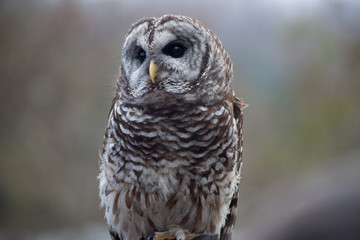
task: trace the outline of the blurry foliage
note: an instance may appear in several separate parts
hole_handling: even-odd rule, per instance
[[[115,2],[107,1],[97,7],[89,7],[81,1],[38,1],[0,1],[0,91],[1,117],[0,137],[2,164],[0,171],[0,230],[12,231],[18,235],[17,226],[22,225],[25,231],[34,231],[102,220],[97,193],[98,153],[117,75],[123,38],[131,23],[141,17],[169,13],[162,4],[150,14],[147,7],[121,2],[122,7],[114,7]],[[300,15],[297,19],[285,20],[257,12],[257,4],[251,11],[243,10],[234,2],[232,8],[211,7],[208,14],[198,10],[202,2],[191,8],[183,4],[174,4],[169,12],[186,14],[199,19],[215,31],[224,43],[234,62],[236,93],[250,105],[245,111],[245,153],[238,223],[244,222],[261,191],[279,179],[293,178],[312,168],[326,163],[330,157],[341,155],[359,148],[360,138],[360,97],[358,93],[360,82],[360,33],[352,30],[347,23],[360,23],[358,15],[351,15],[353,19],[341,20],[350,6],[334,5],[330,2],[323,5],[324,12],[316,16]],[[228,13],[226,17],[214,17],[217,13]],[[277,25],[275,21],[286,21]]]
[[[360,97],[358,90],[360,75],[360,55],[357,49],[360,44],[358,36],[351,36],[350,40],[339,32],[335,32],[324,23],[315,18],[305,19],[301,18],[289,24],[284,32],[283,41],[291,63],[291,78],[284,84],[285,88],[280,90],[278,97],[268,105],[271,109],[267,121],[272,124],[271,129],[258,130],[264,138],[256,143],[256,148],[261,150],[256,154],[260,154],[259,170],[270,168],[272,173],[253,180],[263,183],[278,175],[282,176],[310,168],[334,156],[343,154],[359,147],[360,139],[360,113],[359,109]]]
[[[7,203],[7,208],[0,217],[1,225],[17,227],[12,223],[16,222],[35,230],[42,225],[53,226],[78,222],[84,218],[95,219],[99,217],[97,193],[97,176],[98,168],[97,158],[109,105],[103,101],[111,99],[110,87],[103,87],[104,77],[112,73],[111,82],[116,78],[117,70],[118,54],[114,54],[104,38],[91,28],[84,15],[75,2],[67,1],[56,6],[46,3],[40,7],[39,3],[27,1],[2,2],[1,13],[2,33],[1,54],[1,101],[2,105],[1,120],[1,155],[5,163],[0,170],[0,179],[3,191],[1,202]],[[111,59],[113,62],[99,61],[99,59]],[[106,56],[113,54],[113,58]]]
[[[288,44],[296,58],[295,83],[292,88],[292,92],[296,97],[298,108],[295,114],[299,120],[295,131],[299,146],[304,152],[310,154],[309,163],[315,159],[325,159],[337,154],[342,154],[358,147],[360,142],[360,126],[358,123],[360,120],[360,112],[358,106],[360,102],[360,97],[355,86],[359,85],[360,73],[358,69],[352,66],[356,61],[360,68],[360,55],[356,55],[351,51],[355,50],[354,44],[360,45],[358,36],[351,36],[355,39],[348,40],[338,32],[334,32],[325,25],[318,26],[314,23],[318,22],[314,20],[309,23],[300,22],[294,24],[289,32]]]

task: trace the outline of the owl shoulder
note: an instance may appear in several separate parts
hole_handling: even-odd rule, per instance
[[[238,98],[234,96],[233,102],[231,103],[233,103],[233,107],[234,115],[235,119],[239,120],[242,116],[241,117],[242,113],[243,109],[244,109],[249,106],[247,105],[249,104],[245,104],[242,98]]]

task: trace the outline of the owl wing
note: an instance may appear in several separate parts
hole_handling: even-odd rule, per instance
[[[242,150],[243,140],[242,133],[243,113],[243,109],[247,107],[247,103],[246,105],[241,98],[234,97],[233,103],[233,107],[234,117],[236,121],[238,138],[237,151],[239,151],[239,155],[238,159],[235,159],[235,165],[237,170],[237,174],[240,175],[240,171],[242,159]],[[231,240],[232,236],[232,231],[234,227],[236,219],[237,208],[238,196],[239,191],[237,186],[232,199],[229,206],[229,212],[226,218],[225,225],[222,227],[220,235],[220,240]]]

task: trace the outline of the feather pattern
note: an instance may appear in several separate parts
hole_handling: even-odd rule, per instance
[[[185,233],[203,235],[219,235],[221,240],[229,240],[235,222],[242,155],[242,110],[246,105],[239,99],[234,96],[231,85],[232,75],[232,63],[218,38],[207,28],[194,19],[182,16],[166,15],[160,18],[146,18],[139,21],[131,27],[125,41],[116,93],[109,115],[101,154],[100,193],[101,203],[105,208],[105,214],[112,239],[128,240],[145,238],[154,232],[163,232],[178,228],[182,229]],[[165,55],[163,49],[175,43],[186,48],[183,57],[176,58]],[[151,59],[160,69],[154,82],[150,81],[148,67]],[[146,58],[137,59],[139,50],[146,52]]]

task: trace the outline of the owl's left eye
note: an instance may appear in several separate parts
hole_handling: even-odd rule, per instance
[[[140,61],[140,64],[142,64],[146,58],[146,53],[144,49],[140,47],[138,50],[136,58]]]
[[[163,48],[162,52],[174,58],[178,58],[182,57],[187,49],[185,46],[179,43],[171,43],[169,44]]]

